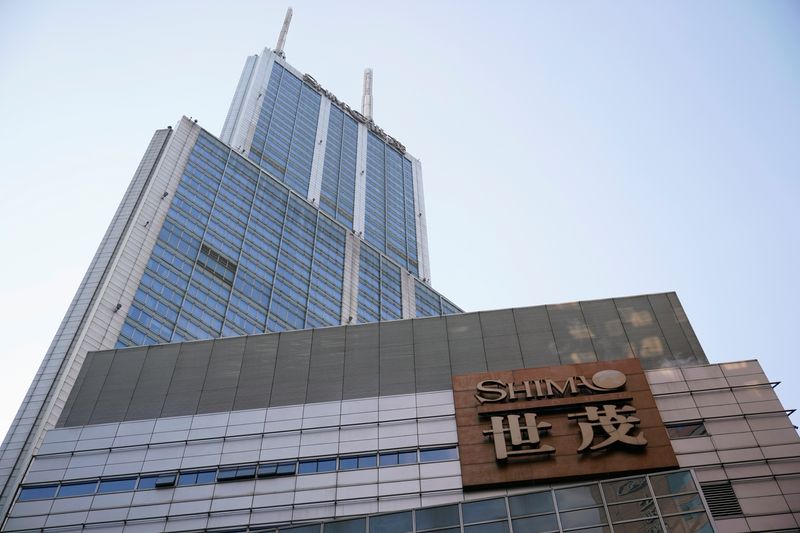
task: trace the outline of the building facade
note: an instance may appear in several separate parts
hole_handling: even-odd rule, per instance
[[[61,415],[31,462],[4,526],[4,531],[206,531],[383,532],[678,531],[683,532],[796,531],[800,496],[800,439],[757,361],[709,364],[674,292],[626,298],[425,318],[91,352]],[[572,416],[611,409],[610,427],[585,431],[591,419]],[[513,425],[524,417],[520,442],[514,444]],[[475,418],[463,409],[484,410]],[[500,432],[492,426],[502,413]]]
[[[46,431],[56,423],[88,351],[249,334],[457,313],[460,309],[431,288],[420,163],[370,120],[341,102],[309,76],[300,73],[267,48],[262,55],[248,58],[224,127],[223,138],[236,143],[235,149],[184,117],[176,126],[156,132],[0,449],[0,511],[4,513],[22,473]]]

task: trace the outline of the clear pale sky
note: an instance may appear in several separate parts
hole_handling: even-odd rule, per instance
[[[541,2],[293,2],[294,16],[286,48],[288,61],[358,109],[363,68],[374,67],[375,121],[422,160],[434,287],[470,311],[676,290],[711,362],[759,358],[788,409],[800,406],[800,388],[797,384],[800,287],[800,5],[797,1]],[[0,432],[5,433],[154,131],[189,115],[218,135],[246,57],[274,45],[287,3],[261,1],[0,1],[0,369]]]

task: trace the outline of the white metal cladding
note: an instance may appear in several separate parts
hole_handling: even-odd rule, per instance
[[[357,161],[355,181],[354,215],[353,228],[357,235],[363,239],[365,228],[366,198],[366,175],[368,127],[359,121],[358,125],[357,148]]]
[[[716,526],[723,531],[761,531],[798,528],[797,514],[800,509],[800,437],[776,395],[774,389],[756,360],[689,367],[646,371],[661,417],[667,426],[701,421],[708,435],[685,438],[675,438],[671,441],[681,467],[693,467],[702,487],[729,481],[744,514],[738,517],[716,516]]]
[[[457,442],[452,391],[412,394],[58,429],[48,431],[45,440],[26,477],[26,484],[216,466],[453,444]],[[419,507],[517,493],[520,489],[462,493],[458,460],[437,462],[162,489],[16,503],[6,528],[40,527],[71,521],[83,524],[115,519],[128,521],[128,528],[146,518],[178,530],[321,519]],[[800,460],[800,442],[757,361],[646,371],[665,423],[702,420],[710,436],[671,440],[682,468],[693,468],[699,482],[730,480],[745,515],[717,521],[717,525],[744,531],[763,531],[779,527],[796,528],[794,514],[800,487],[796,474]]]
[[[422,182],[422,174],[420,161],[406,155],[412,162],[416,231],[417,254],[419,263],[419,277],[428,284],[430,285],[431,281],[430,262],[429,255],[427,231],[427,223],[424,199],[424,194]]]
[[[30,457],[38,448],[46,430],[54,426],[66,402],[87,352],[113,348],[173,196],[200,127],[183,117],[173,133],[167,137],[166,131],[157,132],[137,171],[54,340],[7,436],[2,458],[4,490],[2,498],[2,515],[6,511],[8,502]]]
[[[315,142],[307,199],[316,206],[320,206],[320,200],[323,176],[323,172],[327,143],[328,127],[330,115],[331,101],[326,97],[323,94],[320,101],[320,106],[317,127],[317,136]]]
[[[265,48],[260,56],[252,56],[255,60],[252,74],[248,76],[247,71],[250,63],[246,63],[239,84],[247,77],[247,84],[242,97],[238,98],[235,94],[224,125],[221,140],[236,150],[248,154],[260,114],[273,64],[276,57],[269,48]]]
[[[51,430],[27,474],[26,483],[72,480],[211,467],[255,462],[454,445],[457,441],[452,391],[443,391],[179,417]],[[5,528],[11,530],[36,525],[99,523],[110,516],[133,521],[146,517],[181,521],[181,515],[197,512],[209,513],[207,522],[186,528],[210,527],[232,511],[241,510],[237,524],[342,516],[462,500],[459,460],[450,460],[285,477],[80,497],[17,503]],[[253,507],[262,510],[251,515]]]
[[[345,251],[342,298],[341,323],[343,325],[351,323],[357,315],[358,294],[360,266],[360,253],[361,241],[351,232],[346,232]]]
[[[232,145],[231,138],[236,124],[244,107],[244,100],[247,90],[251,84],[252,77],[258,57],[256,54],[247,58],[233,97],[232,101],[221,132],[220,139],[228,145]]]

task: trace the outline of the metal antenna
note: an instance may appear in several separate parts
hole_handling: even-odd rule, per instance
[[[288,30],[292,17],[293,10],[290,6],[287,10],[283,25],[279,35],[278,40],[274,52],[280,57],[285,59],[285,53],[283,49],[285,45]]]
[[[372,92],[373,84],[373,72],[371,68],[366,68],[364,72],[363,92],[362,101],[362,107],[361,114],[371,120],[373,116],[373,96]]]

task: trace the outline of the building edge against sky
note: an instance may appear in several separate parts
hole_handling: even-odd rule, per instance
[[[0,453],[1,505],[5,509],[15,479],[61,410],[88,351],[121,346],[410,317],[461,311],[431,288],[420,164],[404,148],[367,118],[345,105],[267,48],[262,55],[248,58],[232,103],[223,134],[240,143],[237,151],[248,155],[226,154],[225,146],[186,117],[176,127],[156,132],[7,434]],[[262,272],[259,256],[252,264],[246,297],[233,282],[245,284],[246,267],[238,268],[236,259],[247,255],[240,247],[256,248],[270,238],[276,241],[271,276],[284,272],[289,288],[285,294],[252,280]],[[223,154],[223,168],[213,170],[216,190],[179,190],[187,164],[197,176],[210,163],[196,152]],[[256,236],[255,217],[247,213],[260,201],[266,210],[281,202],[283,220],[265,222],[278,225]],[[192,216],[204,218],[206,225],[217,223],[217,234],[204,227],[186,237]],[[186,252],[187,241],[202,268],[188,267],[177,252]],[[249,179],[251,199],[236,194],[222,195]],[[183,274],[183,294],[177,297],[167,281]],[[204,192],[215,201],[200,214],[191,200],[201,204]],[[282,317],[266,318],[283,296]],[[216,317],[201,308],[214,302],[219,307]],[[299,227],[296,246],[290,250],[289,234]],[[202,245],[214,235],[222,250]],[[224,224],[242,226],[233,238]],[[311,113],[302,107],[310,98],[317,107]],[[244,150],[256,138],[260,144],[255,150]],[[168,235],[162,232],[165,220],[174,232]],[[294,284],[304,268],[299,294]],[[270,109],[264,108],[265,95],[272,96]],[[160,270],[169,261],[174,273]],[[238,239],[239,251],[229,243]],[[139,286],[144,275],[148,287]],[[182,206],[174,206],[176,194]],[[294,122],[287,132],[286,120]]]

